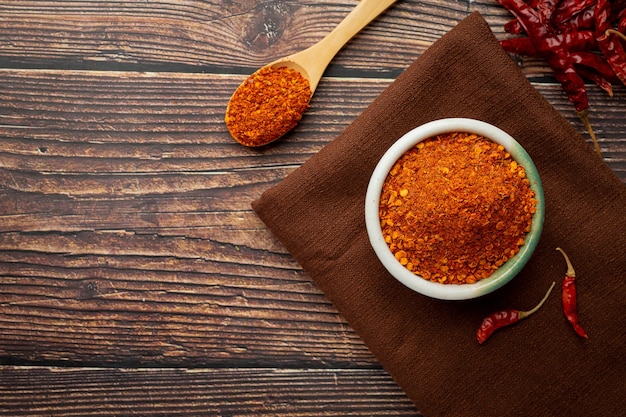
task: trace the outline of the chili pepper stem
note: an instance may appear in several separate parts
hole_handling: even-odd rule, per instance
[[[567,265],[566,277],[575,277],[575,271],[571,262],[564,250],[557,246],[556,250],[560,251],[564,257]]]
[[[585,109],[576,113],[585,126],[593,142],[596,153],[602,158],[601,150],[595,134],[593,129],[589,120],[588,110]]]
[[[526,311],[519,311],[518,316],[519,314],[519,319],[522,319],[527,317],[539,310],[545,302],[546,301],[555,285],[554,281],[542,299],[535,307],[530,310]]]
[[[607,36],[612,35],[616,35],[622,39],[626,41],[626,35],[623,33],[622,33],[617,30],[613,29],[608,29],[605,31],[605,35]]]

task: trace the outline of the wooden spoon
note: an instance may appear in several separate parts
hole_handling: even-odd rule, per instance
[[[393,4],[397,0],[361,0],[359,4],[349,13],[339,25],[324,38],[317,43],[306,49],[299,52],[277,60],[263,67],[250,76],[251,77],[267,68],[275,68],[286,67],[298,71],[309,83],[311,91],[311,98],[315,91],[324,72],[330,62],[343,46],[369,23]],[[240,137],[231,129],[230,116],[231,104],[233,100],[232,96],[226,109],[226,123],[233,138],[245,146],[262,146],[274,141],[286,133],[286,131],[275,135],[275,137],[265,137],[261,140],[257,138],[246,138]],[[248,81],[248,79],[239,86],[238,91]],[[302,114],[300,114],[294,125],[299,121]],[[236,90],[233,97],[237,94]]]

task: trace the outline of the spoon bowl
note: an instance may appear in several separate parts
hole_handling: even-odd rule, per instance
[[[254,73],[240,85],[227,104],[225,121],[232,137],[241,144],[247,146],[262,146],[270,143],[278,139],[290,130],[280,132],[266,137],[250,139],[242,137],[232,126],[234,118],[232,114],[233,110],[231,104],[238,91],[260,72],[267,69],[276,69],[286,67],[296,71],[309,83],[310,93],[307,103],[313,95],[328,65],[343,46],[363,28],[395,2],[397,0],[363,0],[324,38],[309,48],[272,62],[261,68]],[[297,112],[293,117],[298,119],[292,121],[294,127],[302,116],[304,110]]]

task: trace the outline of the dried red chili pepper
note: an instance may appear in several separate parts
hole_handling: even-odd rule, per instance
[[[489,315],[483,320],[477,332],[476,338],[479,344],[483,343],[498,329],[515,323],[522,319],[527,317],[539,310],[547,299],[556,283],[554,281],[541,301],[533,308],[527,311],[513,310],[514,309],[503,310]]]
[[[609,94],[609,96],[613,96],[612,83],[620,83],[621,81],[616,76],[609,64],[598,54],[590,52],[579,51],[577,52],[572,52],[571,57],[576,65],[576,69],[581,76],[595,83]]]
[[[576,286],[575,271],[572,264],[564,250],[560,248],[556,249],[561,252],[565,259],[567,266],[567,271],[562,286],[562,301],[564,313],[566,317],[578,335],[585,338],[588,338],[588,336],[580,324],[577,309],[577,299]]]
[[[553,23],[558,26],[568,21],[585,12],[594,6],[596,0],[564,0],[559,3],[554,12],[554,16],[552,18]]]
[[[578,73],[583,77],[590,80],[603,90],[607,92],[607,93],[611,98],[613,95],[613,91],[612,84],[605,78],[590,68],[583,68],[577,67]]]
[[[514,34],[520,34],[524,32],[524,30],[522,26],[519,21],[515,18],[504,24],[504,29],[507,33]]]
[[[501,40],[500,44],[504,50],[510,53],[521,55],[537,57],[539,55],[529,38],[516,37],[518,38],[510,38]]]
[[[613,71],[610,67],[599,55],[582,51],[570,53],[576,67],[576,71],[583,77],[592,81],[607,92],[611,96],[613,95],[612,86],[610,81],[615,79]],[[526,56],[537,57],[541,57],[533,45],[529,38],[523,38],[519,37],[515,38],[504,39],[500,41],[502,48],[509,53]],[[584,65],[586,68],[579,67]]]
[[[551,19],[554,14],[557,7],[558,0],[539,0],[537,3],[536,8],[539,13],[539,15],[544,24],[549,24]]]
[[[626,51],[612,26],[610,19],[611,11],[611,4],[606,0],[598,0],[595,7],[595,29],[598,46],[601,51],[619,79],[626,85]]]
[[[596,43],[595,33],[590,30],[577,31],[573,30],[568,30],[561,33],[554,34],[555,41],[563,44],[570,52],[586,51],[595,47]],[[523,55],[538,57],[542,56],[534,46],[530,38],[520,37],[504,39],[500,41],[501,46],[508,52]]]
[[[594,25],[594,7],[592,6],[588,8],[573,16],[569,19],[561,21],[557,19],[553,22],[556,26],[556,27],[560,29],[575,28],[579,30],[591,29]]]
[[[564,45],[568,48],[569,51],[585,51],[596,47],[596,41],[594,33],[592,30],[586,30],[568,29],[557,35],[560,37],[562,37]]]
[[[504,28],[506,32],[514,34],[520,34],[524,32],[524,29],[518,19],[514,19],[504,24]],[[526,4],[533,8],[537,8],[540,0],[525,0]]]
[[[618,29],[623,32],[621,25],[626,15],[626,0],[615,0],[611,2],[611,14],[610,18],[611,22],[619,22]]]
[[[593,69],[598,74],[609,81],[619,83],[620,81],[613,71],[609,64],[599,55],[592,52],[581,51],[571,52],[571,56],[575,64],[587,67]]]

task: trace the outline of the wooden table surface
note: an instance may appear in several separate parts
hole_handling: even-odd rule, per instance
[[[421,415],[324,295],[252,212],[250,203],[335,138],[421,53],[471,12],[480,11],[498,38],[504,38],[503,24],[511,17],[496,1],[400,0],[352,40],[331,63],[300,126],[281,141],[262,149],[247,149],[233,142],[222,120],[228,98],[248,73],[276,58],[303,49],[323,37],[358,3],[354,0],[259,1],[175,0],[75,1],[0,0],[0,416],[155,415],[266,416],[416,416]],[[607,164],[626,182],[626,88],[616,86],[613,98],[589,84],[592,119]],[[567,100],[542,60],[514,58],[538,90],[590,141]]]

